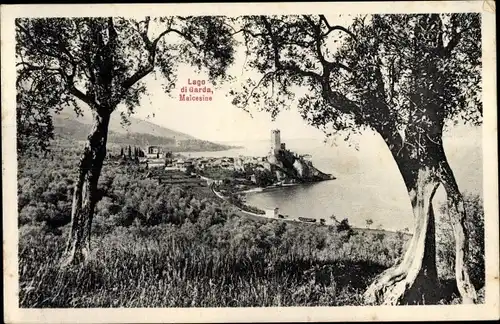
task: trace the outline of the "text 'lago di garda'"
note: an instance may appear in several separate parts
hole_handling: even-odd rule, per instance
[[[206,86],[206,80],[196,80],[188,78],[187,85],[181,86],[179,97],[179,101],[212,101],[213,92],[212,87]]]

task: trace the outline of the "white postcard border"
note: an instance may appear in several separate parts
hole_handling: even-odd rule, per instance
[[[194,322],[321,321],[422,320],[499,319],[499,263],[498,174],[496,90],[495,3],[491,1],[440,1],[416,2],[294,3],[225,4],[221,3],[187,4],[97,4],[71,5],[3,5],[1,9],[2,143],[3,213],[4,295],[5,323],[63,323]],[[189,15],[206,14],[217,15],[280,14],[301,14],[323,12],[348,13],[417,13],[440,12],[482,12],[483,80],[484,115],[483,132],[483,170],[485,226],[486,274],[485,305],[411,306],[387,307],[383,306],[303,307],[243,308],[197,308],[117,309],[20,309],[18,305],[18,265],[17,244],[18,240],[17,217],[17,182],[15,96],[15,61],[14,44],[15,40],[14,17],[98,16],[111,15],[130,16]]]

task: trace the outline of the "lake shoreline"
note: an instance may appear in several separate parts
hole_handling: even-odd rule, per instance
[[[230,199],[221,193],[216,191],[215,186],[211,186],[211,190],[215,196],[222,200],[230,202],[233,207],[237,208],[240,212],[240,216],[250,218],[256,220],[273,220],[313,225],[322,226],[331,226],[336,227],[343,222],[336,220],[332,221],[334,222],[324,223],[315,221],[311,222],[300,220],[301,217],[294,217],[276,218],[267,216],[264,214],[257,214],[257,213],[248,211],[241,207],[236,205],[228,200]],[[403,230],[379,229],[374,228],[358,227],[353,226],[349,224],[349,228],[353,231],[357,233],[385,234],[396,235],[401,234],[407,238],[407,239],[411,238],[413,234]],[[253,206],[249,206],[249,207],[257,208]],[[299,184],[293,184],[296,185],[301,185]]]
[[[413,214],[406,189],[400,173],[390,153],[382,140],[368,138],[357,150],[341,142],[334,146],[326,145],[318,140],[284,140],[290,149],[301,154],[309,153],[311,160],[317,168],[338,178],[336,181],[324,181],[309,185],[285,187],[280,190],[274,188],[262,190],[250,187],[237,189],[247,196],[247,203],[262,209],[278,206],[281,213],[292,215],[309,215],[317,219],[334,214],[347,219],[354,225],[362,228],[370,218],[374,223],[373,227],[381,226],[391,230],[404,230],[413,226]],[[447,157],[452,167],[458,184],[462,192],[476,193],[483,197],[483,157],[480,145],[471,139],[464,142],[448,137],[444,144]],[[268,141],[230,141],[230,144],[246,147],[244,149],[210,152],[190,153],[192,157],[199,156],[221,157],[256,156],[264,156],[269,149]],[[441,187],[435,195],[435,205],[441,205],[446,197]]]

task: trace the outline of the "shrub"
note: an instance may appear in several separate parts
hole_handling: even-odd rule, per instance
[[[88,264],[68,269],[60,269],[58,264],[70,226],[57,225],[54,220],[70,213],[72,171],[78,160],[78,155],[68,154],[69,149],[60,152],[63,157],[56,155],[53,161],[24,160],[19,163],[19,190],[21,198],[19,207],[19,298],[21,307],[148,307],[325,306],[361,304],[361,294],[374,276],[393,264],[401,254],[408,235],[353,230],[346,218],[333,227],[307,223],[244,218],[229,203],[214,198],[201,188],[191,189],[177,185],[158,184],[154,179],[148,179],[145,172],[133,165],[119,166],[110,163],[104,167],[102,180],[99,185],[106,194],[97,206],[92,238],[92,255]],[[479,198],[475,199],[467,199],[468,220],[474,240],[483,239],[482,244],[472,243],[468,262],[475,262],[471,275],[476,279],[484,270],[484,258],[476,257],[484,253],[484,228],[476,222],[483,217]],[[448,264],[454,263],[449,250],[439,251]],[[150,170],[152,178],[161,175],[162,170]],[[50,230],[49,223],[60,227],[60,231]],[[443,240],[453,250],[452,238]],[[239,202],[245,208],[244,200]]]
[[[351,230],[351,225],[349,223],[347,218],[345,219],[343,219],[336,227],[338,232],[347,231]]]

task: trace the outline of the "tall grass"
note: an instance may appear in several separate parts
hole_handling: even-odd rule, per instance
[[[349,226],[341,228],[311,224],[282,222],[277,220],[255,220],[236,216],[231,207],[215,199],[206,187],[187,187],[158,184],[136,169],[106,167],[100,185],[108,194],[97,206],[93,229],[92,256],[86,264],[62,269],[59,265],[69,228],[68,221],[74,165],[75,154],[59,154],[42,163],[36,158],[24,159],[20,165],[18,178],[19,226],[19,307],[200,307],[309,306],[362,305],[361,295],[376,275],[396,262],[405,249],[409,236],[401,233],[361,230],[352,231]],[[484,218],[481,199],[468,195],[465,202],[468,213],[467,225],[472,234],[468,261],[476,287],[481,288],[484,284]],[[449,283],[453,280],[454,246],[449,220],[443,219],[438,226],[438,255],[440,276],[449,291],[441,303],[454,303],[458,292]]]
[[[185,222],[182,226],[167,224],[148,227],[141,226],[117,227],[107,231],[97,231],[93,238],[92,258],[84,265],[62,269],[59,264],[68,228],[63,228],[62,234],[54,234],[38,226],[27,225],[20,227],[19,260],[20,285],[19,298],[20,307],[229,307],[280,306],[327,306],[362,305],[361,295],[374,276],[393,264],[404,251],[409,236],[396,233],[358,231],[353,234],[348,231],[338,232],[332,227],[271,221],[255,221],[232,216],[222,223]],[[452,267],[453,239],[448,243],[438,245],[438,257],[445,296],[441,303],[455,303],[459,301],[452,273],[443,270]],[[484,284],[484,267],[477,258],[481,256],[480,248],[473,239],[470,263],[474,282],[479,290]]]
[[[353,251],[354,247],[327,251],[319,246],[302,250],[295,246],[288,246],[287,252],[285,245],[262,247],[258,249],[252,249],[253,242],[241,240],[241,235],[232,237],[224,249],[224,243],[212,245],[203,239],[194,239],[174,226],[164,225],[147,229],[120,227],[111,233],[98,235],[93,240],[94,249],[91,260],[86,264],[77,267],[61,269],[58,262],[64,244],[64,236],[45,233],[39,228],[25,226],[21,232],[19,269],[20,275],[20,307],[199,307],[278,306],[355,305],[361,303],[360,295],[372,277],[387,266],[371,261],[371,252]],[[345,254],[351,252],[356,253],[350,261]]]

